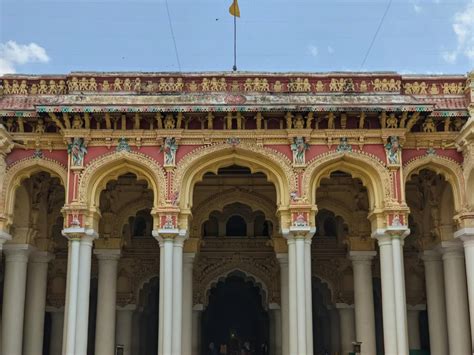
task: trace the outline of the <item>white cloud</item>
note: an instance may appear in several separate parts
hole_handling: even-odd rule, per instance
[[[444,60],[449,63],[454,63],[457,59],[459,55],[463,55],[467,57],[471,63],[474,63],[474,0],[467,4],[466,8],[455,14],[452,26],[457,39],[457,46],[454,50],[446,52],[442,54]]]
[[[319,52],[318,53],[318,49],[317,47],[313,45],[309,45],[308,48],[308,50],[313,57],[317,57]]]
[[[334,52],[334,48],[332,46],[328,46],[327,49],[327,50],[329,54],[333,54]]]
[[[421,6],[415,3],[414,2],[413,7],[415,12],[417,13],[421,13],[423,9]]]
[[[0,43],[0,75],[8,73],[15,73],[15,66],[18,65],[35,62],[43,63],[47,63],[50,59],[44,48],[35,43],[23,44],[19,44],[13,41],[9,41],[5,43]]]

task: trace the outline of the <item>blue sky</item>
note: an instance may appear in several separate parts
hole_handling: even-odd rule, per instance
[[[363,60],[390,0],[239,0],[241,16],[238,20],[238,69],[245,71],[395,71],[412,74],[465,73],[474,68],[474,0],[393,0],[364,65]],[[218,71],[232,69],[233,17],[227,12],[232,0],[167,0],[181,66],[177,61],[167,13],[165,0],[54,0],[0,0],[0,72],[39,73],[64,73],[75,71]]]

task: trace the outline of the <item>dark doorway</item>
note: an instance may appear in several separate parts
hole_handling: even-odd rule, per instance
[[[140,294],[140,303],[143,310],[139,315],[139,338],[138,345],[139,343],[138,355],[156,355],[158,351],[158,330],[159,308],[159,277],[155,277],[145,284]]]
[[[331,293],[327,285],[318,278],[314,277],[312,281],[312,300],[313,322],[313,346],[314,354],[328,354],[337,353],[338,349],[332,349],[331,338],[333,336],[331,333],[331,319],[330,308],[332,308]]]
[[[245,342],[249,342],[251,348],[256,350],[255,354],[259,354],[258,350],[262,344],[269,344],[269,321],[268,312],[263,308],[261,290],[251,282],[245,280],[245,275],[239,272],[235,272],[228,276],[225,280],[218,283],[216,287],[212,289],[209,298],[209,304],[202,317],[202,353],[206,355],[210,342],[214,343],[217,349],[222,345],[227,345],[227,354],[233,355],[240,354]]]

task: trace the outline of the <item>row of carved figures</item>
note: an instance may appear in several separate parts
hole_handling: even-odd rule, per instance
[[[384,129],[404,128],[409,132],[418,123],[421,131],[427,133],[441,131],[460,131],[466,119],[459,117],[424,117],[418,112],[412,113],[404,112],[400,114],[382,112],[376,117],[372,116],[367,117],[367,113],[362,112],[355,116],[344,113],[327,112],[323,113],[297,113],[287,112],[282,119],[265,117],[260,111],[252,116],[238,112],[228,112],[222,117],[217,117],[211,112],[198,116],[192,116],[182,113],[157,113],[153,115],[149,114],[145,115],[140,113],[128,114],[116,114],[66,113],[58,114],[49,112],[49,120],[42,116],[34,120],[21,117],[5,117],[1,120],[9,132],[19,132],[32,131],[40,134],[51,130],[46,127],[51,124],[61,130],[66,129],[110,129],[114,130],[121,129],[189,129],[190,122],[194,120],[199,121],[201,129],[215,129],[215,122],[217,118],[221,122],[218,128],[239,130],[248,128],[247,122],[253,119],[252,128],[261,129],[277,128],[282,129],[319,129],[323,127],[329,129],[340,129],[354,128],[354,123],[348,126],[348,120],[357,120],[357,128],[366,129],[371,126],[370,122],[377,120],[377,127]],[[34,128],[25,130],[25,123]],[[277,124],[269,125],[270,121],[277,122]]]
[[[229,84],[225,78],[203,78],[200,83],[193,80],[187,83],[181,78],[160,78],[158,82],[148,81],[144,82],[138,77],[134,79],[124,78],[105,79],[100,82],[93,77],[86,77],[80,78],[74,77],[68,80],[40,80],[29,85],[26,80],[3,80],[3,94],[10,95],[62,95],[67,93],[90,92],[180,92],[184,91],[195,92],[201,91],[206,92],[223,92],[227,91],[238,92],[316,92],[366,92],[370,91],[379,92],[401,92],[401,81],[393,79],[376,79],[369,81],[354,82],[352,78],[332,78],[329,83],[319,80],[313,83],[307,78],[300,78],[290,79],[287,84],[277,80],[271,84],[266,78],[248,78],[243,82],[234,80]],[[460,82],[433,83],[415,82],[403,84],[406,94],[432,95],[447,94],[453,94],[460,95],[464,93],[464,83]]]

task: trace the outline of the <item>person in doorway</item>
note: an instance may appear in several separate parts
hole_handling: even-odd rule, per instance
[[[215,345],[212,341],[209,345],[207,355],[218,355],[216,346]]]

